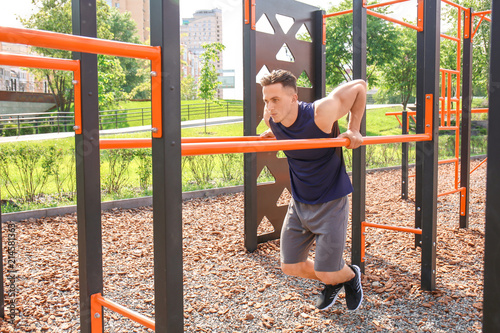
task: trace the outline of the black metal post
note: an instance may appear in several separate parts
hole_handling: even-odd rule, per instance
[[[257,122],[256,107],[256,88],[255,79],[257,75],[256,68],[256,32],[251,28],[252,16],[252,12],[251,8],[245,8],[246,1],[243,0],[243,39],[244,55],[243,59],[244,71],[244,136],[252,136],[256,135]],[[257,217],[257,157],[256,153],[248,153],[244,155],[244,184],[245,194],[244,199],[245,213],[245,248],[251,252],[257,249],[258,240],[257,235],[258,222]],[[245,22],[245,11],[248,11],[250,18],[249,22]]]
[[[500,108],[500,62],[494,60],[500,59],[500,44],[492,42],[500,38],[500,0],[493,0],[492,5],[490,69],[489,102],[488,149],[486,204],[485,245],[484,282],[483,323],[483,332],[488,333],[495,333],[500,332],[500,215],[500,206],[498,203],[500,196],[500,148],[498,144],[500,141],[500,131],[497,130],[500,126],[500,115],[498,111]]]
[[[416,167],[420,177],[416,182],[421,184],[418,188],[420,192],[416,194],[420,201],[421,205],[417,206],[417,211],[421,211],[422,239],[421,284],[423,290],[435,290],[436,266],[437,197],[439,116],[438,112],[439,94],[439,79],[440,25],[441,0],[426,0],[424,10],[424,62],[425,70],[423,86],[424,100],[424,107],[417,111],[417,131],[422,134],[427,126],[431,126],[433,139],[429,141],[417,143],[417,156],[419,156]],[[428,106],[433,108],[432,124],[425,124],[425,110]],[[427,103],[428,99],[432,99],[432,106]]]
[[[91,332],[90,295],[103,292],[101,213],[100,176],[100,160],[98,118],[98,91],[97,54],[74,53],[74,58],[80,60],[81,68],[82,110],[82,134],[75,135],[77,195],[78,245],[79,253],[80,312],[80,332]],[[73,34],[91,37],[97,37],[96,18],[96,0],[73,0],[72,5]]]
[[[403,141],[402,146],[402,172],[401,193],[401,197],[404,201],[408,199],[408,180],[409,164],[408,159],[409,147],[409,143]],[[407,110],[403,110],[402,115],[402,134],[408,134],[408,121]]]
[[[416,108],[417,114],[424,115],[424,102],[425,98],[424,87],[425,63],[424,50],[425,49],[424,40],[425,35],[423,30],[422,32],[417,32],[417,58],[416,99]],[[422,215],[421,211],[422,203],[422,168],[415,168],[415,228],[422,228]],[[422,236],[418,234],[415,234],[415,247],[421,247],[422,241]],[[424,129],[424,123],[416,122],[416,133],[423,133]],[[422,155],[417,153],[415,161],[416,165],[421,165],[422,161]],[[418,1],[418,6],[424,6],[424,1]],[[417,144],[415,148],[417,152]]]
[[[366,146],[361,146],[353,151],[352,158],[352,182],[354,190],[352,196],[352,263],[358,265],[364,273],[364,258],[361,258],[361,223],[365,221],[366,182]],[[353,0],[353,79],[361,79],[366,80],[366,35],[367,17],[366,8],[363,8],[363,0]],[[366,114],[364,114],[360,129],[361,135],[366,136]]]
[[[469,224],[469,217],[470,159],[471,120],[472,98],[472,34],[473,30],[472,8],[464,14],[464,20],[469,23],[463,26],[468,27],[467,32],[464,28],[463,53],[463,68],[462,103],[461,138],[461,151],[460,186],[465,188],[465,194],[461,192],[461,196],[465,196],[465,207],[460,206],[460,228],[467,228]]]
[[[153,204],[154,250],[155,319],[156,332],[183,332],[184,319],[183,312],[183,279],[182,234],[182,184],[181,161],[181,109],[180,86],[180,50],[179,1],[150,0],[151,24],[151,41],[152,45],[161,47],[162,77],[162,138],[152,138],[153,170]]]

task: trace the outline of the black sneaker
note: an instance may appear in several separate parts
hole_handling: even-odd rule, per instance
[[[332,285],[326,285],[318,298],[318,299],[316,303],[316,308],[320,310],[326,310],[332,306],[335,302],[337,298],[339,293],[344,285],[341,283],[342,284]]]
[[[348,265],[355,273],[355,277],[349,281],[345,282],[344,285],[346,297],[347,308],[352,311],[357,310],[361,304],[363,299],[363,294],[361,282],[361,273],[359,267],[355,265]]]

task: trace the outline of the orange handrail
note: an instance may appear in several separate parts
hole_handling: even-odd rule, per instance
[[[415,26],[401,20],[395,19],[385,15],[367,9],[367,14],[380,18],[384,19],[391,22],[396,23],[415,30],[419,31],[423,31],[423,28],[420,26]]]
[[[76,134],[81,134],[81,83],[80,64],[79,60],[60,59],[44,57],[24,55],[12,54],[0,52],[0,64],[11,66],[25,67],[29,67],[55,70],[72,71],[74,80],[73,79],[75,98],[75,125],[74,129]]]
[[[394,4],[410,1],[408,0],[392,0],[394,1],[389,1],[384,3],[374,4],[366,6],[364,7],[368,9],[376,8],[380,7],[387,6]]]
[[[442,2],[443,2],[457,8],[462,10],[466,10],[466,8],[458,4],[452,2],[448,0],[442,0]]]
[[[103,314],[102,307],[105,307],[130,319],[150,329],[155,330],[155,321],[147,317],[136,312],[126,308],[112,301],[106,299],[99,293],[96,294],[91,295],[91,326],[92,332],[98,332],[102,333],[103,331],[102,318]]]
[[[353,12],[353,9],[348,9],[350,10],[346,10],[338,12],[327,14],[323,15],[323,18],[327,18],[341,15],[348,14]]]
[[[470,173],[471,174],[474,172],[487,161],[487,158],[485,158],[482,162],[477,165]]]
[[[160,58],[160,47],[149,46],[87,37],[44,31],[28,29],[7,27],[0,27],[0,40],[11,43],[22,44],[46,48],[56,49],[86,53],[102,54],[123,57],[147,59],[151,60]]]
[[[350,141],[346,138],[336,138],[334,139],[308,139],[286,140],[263,140],[259,139],[254,141],[244,140],[204,142],[182,143],[182,156],[239,153],[266,152],[272,151],[326,148],[349,146]],[[428,141],[433,138],[430,134],[412,134],[407,135],[379,136],[363,137],[363,145],[407,142]],[[150,148],[152,144],[152,139],[104,139],[100,141],[100,149]]]
[[[397,231],[406,232],[416,234],[422,234],[422,230],[420,229],[406,227],[394,226],[377,224],[363,221],[362,224],[366,227],[370,227],[382,229]]]
[[[152,61],[151,67],[152,85],[152,113],[153,137],[158,138],[162,137],[162,125],[161,108],[162,104],[161,81],[161,75],[162,71],[161,62],[161,47],[156,47],[87,37],[44,31],[20,28],[0,27],[0,41],[12,43],[23,44],[40,47],[87,53],[101,54],[124,57],[135,58],[148,59]],[[76,134],[81,134],[81,106],[75,102],[75,130]],[[75,101],[81,101],[80,74],[80,70],[75,70]],[[21,58],[32,62],[34,57],[29,58]],[[52,62],[58,63],[57,59]],[[19,55],[14,55],[17,57],[23,57]]]

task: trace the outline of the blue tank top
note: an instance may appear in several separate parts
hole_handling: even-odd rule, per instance
[[[284,151],[289,165],[292,194],[295,200],[308,204],[319,204],[340,198],[351,193],[353,189],[343,161],[342,148],[325,148],[302,150],[294,150]],[[330,135],[324,132],[314,123],[314,105],[311,103],[299,102],[299,107],[297,119],[290,127],[285,127],[280,123],[276,123],[270,118],[269,123],[274,135],[278,140],[295,139],[326,138],[337,137],[340,133],[337,122],[335,122]]]

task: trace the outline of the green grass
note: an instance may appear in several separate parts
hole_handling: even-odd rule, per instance
[[[183,179],[183,191],[188,191],[243,184],[243,154],[227,154],[222,155],[187,157],[183,157],[182,167]],[[14,199],[20,207],[7,205],[2,208],[3,212],[26,210],[75,204],[74,198],[58,195],[56,186],[54,181],[49,181],[43,189],[44,194],[39,200],[32,203],[21,203],[14,198],[10,198],[6,190],[4,182],[0,183],[0,190],[2,194],[2,199]],[[385,112],[401,110],[401,107],[367,110],[367,135],[394,135],[401,134],[401,129],[399,123],[394,116],[386,116]],[[399,165],[401,160],[401,148],[400,144],[367,146],[367,168],[379,167],[393,165]],[[140,189],[138,160],[134,159],[127,167],[126,178],[126,184],[119,193],[102,193],[102,201],[137,197],[151,194],[150,188],[145,191]],[[67,154],[57,163],[58,167],[75,176],[74,162],[69,149],[74,147],[74,137],[61,139],[32,142],[0,144],[0,154],[4,145],[20,145],[24,144],[35,145],[39,147],[50,147],[54,145],[67,150]],[[182,137],[225,136],[243,136],[243,123],[225,125],[209,126],[206,134],[203,127],[182,129]],[[454,147],[454,138],[444,133],[440,137],[440,159],[448,158],[453,155]],[[484,135],[480,137],[473,137],[472,150],[473,154],[483,154],[486,148]],[[107,136],[101,138],[144,138],[151,137],[151,132],[141,132]],[[109,176],[109,164],[101,157],[101,185]],[[208,174],[208,181],[200,181],[200,177],[195,174],[202,169]],[[348,169],[350,169],[350,150],[344,149]],[[272,180],[272,175],[264,173],[258,181],[265,181]],[[258,125],[257,134],[261,133],[268,127],[262,122]],[[148,102],[132,102],[126,107],[139,107]],[[339,120],[341,131],[345,130],[347,123],[346,118]],[[414,143],[410,151],[410,161],[414,161],[415,157]],[[20,179],[19,175],[12,180],[17,183]],[[71,188],[68,181],[63,187]]]

